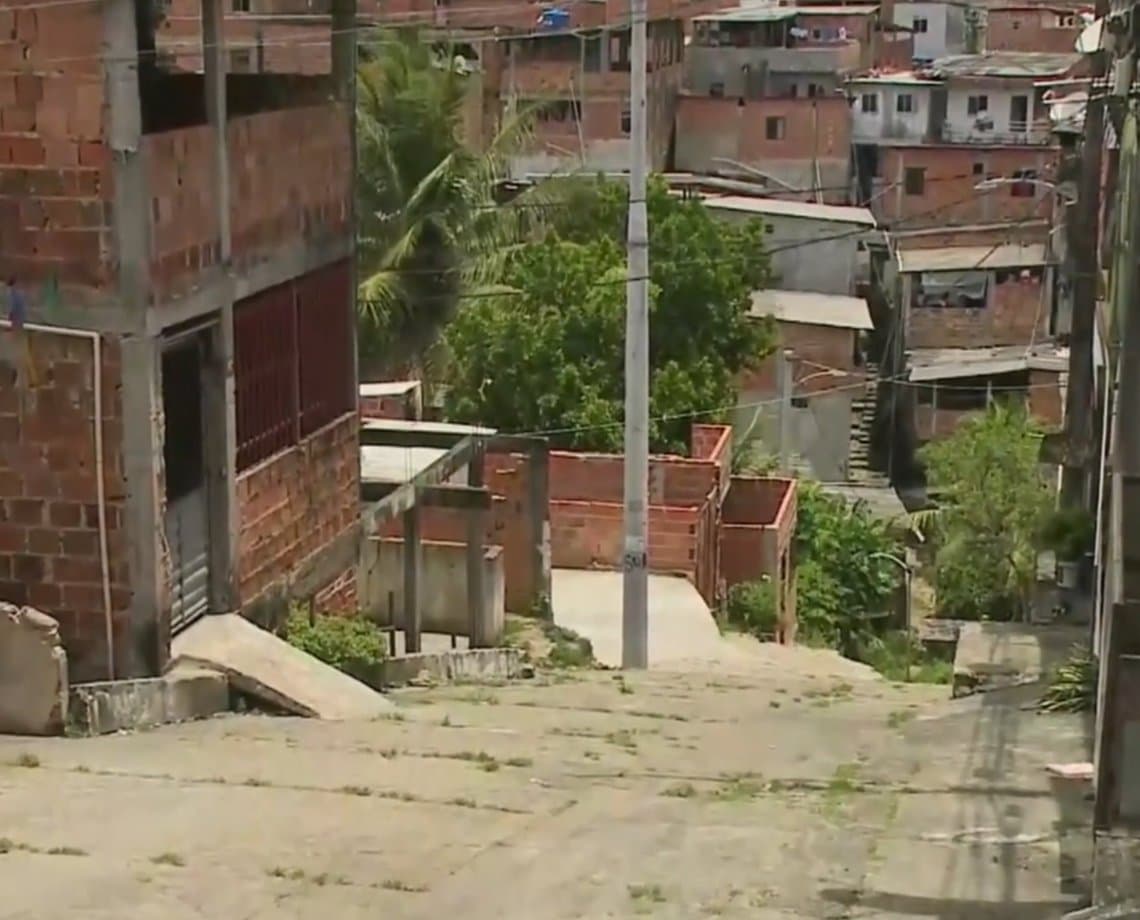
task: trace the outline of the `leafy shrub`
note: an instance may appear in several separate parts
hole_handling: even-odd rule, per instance
[[[1087,647],[1077,645],[1066,662],[1056,671],[1040,702],[1040,709],[1047,712],[1092,712],[1095,707],[1098,683],[1098,663]]]
[[[733,626],[761,638],[769,638],[775,635],[777,628],[777,603],[775,587],[766,575],[761,580],[745,582],[734,585],[728,592],[726,610],[729,623]]]
[[[366,682],[373,678],[376,665],[385,659],[388,650],[387,637],[375,624],[361,616],[317,616],[310,620],[308,613],[301,610],[294,610],[288,619],[286,629],[287,640],[298,649],[343,672]]]
[[[1084,508],[1078,507],[1055,509],[1047,515],[1042,527],[1040,537],[1043,546],[1055,552],[1058,559],[1062,561],[1077,561],[1092,548],[1095,538],[1096,519]]]

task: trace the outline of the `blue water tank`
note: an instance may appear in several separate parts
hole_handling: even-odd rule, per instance
[[[539,27],[546,29],[564,29],[569,27],[570,23],[570,14],[568,10],[557,8],[544,9],[539,18]]]

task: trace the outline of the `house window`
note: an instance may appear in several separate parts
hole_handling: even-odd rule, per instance
[[[1034,196],[1038,175],[1036,170],[1028,169],[1023,169],[1014,171],[1012,178],[1012,182],[1010,186],[1012,197],[1029,198]]]
[[[583,69],[587,72],[599,72],[601,68],[602,39],[600,35],[586,35],[583,51]]]
[[[900,94],[896,100],[896,111],[901,114],[913,113],[914,109],[914,99],[912,95],[908,94]]]
[[[252,50],[248,48],[231,49],[229,57],[229,65],[227,73],[251,73],[254,71]]]
[[[714,82],[710,84],[709,92],[710,97],[717,98],[723,98],[725,88],[723,82]]]
[[[928,21],[926,18],[916,17],[913,21],[913,32],[917,34],[924,34],[928,32]]]
[[[919,196],[924,195],[925,189],[925,167],[906,167],[904,174],[904,189],[906,194],[912,196]]]
[[[298,443],[301,439],[351,410],[354,404],[351,316],[353,290],[349,262],[340,262],[262,292],[234,305],[234,372],[237,449],[236,464],[239,471]]]
[[[239,13],[251,13],[251,4],[252,0],[232,0],[232,11]]]
[[[777,116],[770,116],[765,119],[766,140],[776,141],[784,139],[785,133],[785,118]]]
[[[988,111],[988,95],[977,95],[969,96],[967,100],[967,114],[971,116],[977,115]]]
[[[972,175],[975,177],[982,176],[984,173],[984,163],[978,162],[972,163]]]
[[[861,97],[861,112],[869,114],[873,114],[878,112],[878,93],[864,93]]]
[[[630,108],[627,106],[622,109],[621,115],[620,128],[622,133],[626,135],[630,134],[631,128],[631,113]]]
[[[575,123],[581,121],[581,109],[579,100],[550,100],[541,104],[537,111],[537,119],[542,122],[570,122]]]
[[[822,86],[814,83],[809,83],[807,87],[807,94],[808,98],[817,98],[823,96],[823,91]]]
[[[925,273],[916,277],[912,283],[912,307],[921,308],[948,308],[981,309],[986,306],[990,277],[987,272],[971,271]]]

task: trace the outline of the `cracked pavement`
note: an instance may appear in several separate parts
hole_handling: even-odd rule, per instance
[[[918,687],[781,669],[769,663],[730,674],[707,669],[678,673],[572,672],[504,686],[461,686],[399,692],[397,718],[347,724],[238,714],[135,734],[81,740],[0,738],[0,919],[144,920],[310,918],[628,918],[945,918],[1045,920],[1078,905],[1077,879],[1088,873],[1091,808],[1082,788],[1046,776],[1048,762],[1085,759],[1089,728],[1075,717],[1037,715],[1026,707],[1029,690],[949,702],[946,687]]]

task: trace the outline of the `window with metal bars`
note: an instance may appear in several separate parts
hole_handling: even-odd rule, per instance
[[[234,304],[235,407],[237,436],[236,466],[239,472],[297,443],[303,438],[353,409],[350,265],[347,261],[328,266]]]

